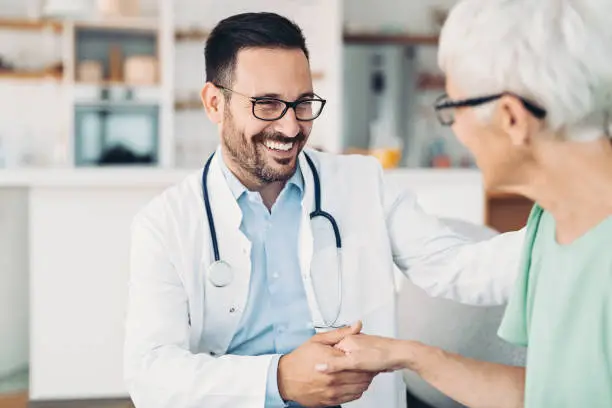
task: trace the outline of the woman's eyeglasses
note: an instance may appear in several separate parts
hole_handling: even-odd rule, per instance
[[[478,97],[461,100],[452,100],[445,94],[442,95],[435,101],[434,106],[438,120],[444,126],[450,126],[454,123],[455,117],[455,109],[463,107],[475,107],[498,99],[505,95],[511,95],[519,99],[525,108],[527,110],[538,119],[543,119],[547,114],[546,110],[540,107],[526,99],[510,93],[506,92],[482,97]]]

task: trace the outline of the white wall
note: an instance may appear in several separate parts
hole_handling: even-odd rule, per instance
[[[27,228],[27,193],[26,189],[13,188],[0,190],[0,377],[13,371],[24,367],[28,364],[29,341],[28,319],[29,309],[28,279]]]
[[[62,102],[64,94],[60,86],[53,81],[15,82],[10,82],[0,79],[0,168],[5,166],[26,165],[44,166],[52,163],[55,159],[56,148],[62,146],[63,125],[59,119],[65,117]],[[0,42],[2,37],[0,32]]]

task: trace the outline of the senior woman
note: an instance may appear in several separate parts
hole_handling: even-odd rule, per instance
[[[474,154],[487,188],[521,194],[536,202],[528,221],[522,269],[498,333],[507,341],[528,347],[527,369],[472,360],[415,342],[359,335],[349,337],[337,345],[347,355],[319,366],[320,370],[364,369],[374,371],[412,369],[444,393],[469,407],[612,407],[612,149],[610,141],[610,115],[612,111],[612,0],[466,0],[458,3],[451,12],[441,34],[439,54],[440,65],[447,77],[447,94],[435,104],[441,124],[451,126],[457,136]]]

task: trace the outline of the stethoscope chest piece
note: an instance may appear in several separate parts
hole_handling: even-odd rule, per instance
[[[208,279],[213,286],[218,287],[223,287],[228,286],[232,282],[233,278],[233,271],[230,265],[226,262],[222,260],[218,260],[211,264],[208,271]]]

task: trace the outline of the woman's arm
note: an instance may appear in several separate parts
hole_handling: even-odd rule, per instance
[[[417,342],[392,339],[366,335],[349,336],[335,347],[345,351],[345,356],[331,361],[323,367],[318,367],[323,371],[332,372],[344,370],[358,370],[379,372],[406,369],[416,372],[426,381],[446,395],[463,404],[472,408],[514,408],[523,406],[525,374],[525,368],[480,361],[468,358]]]

